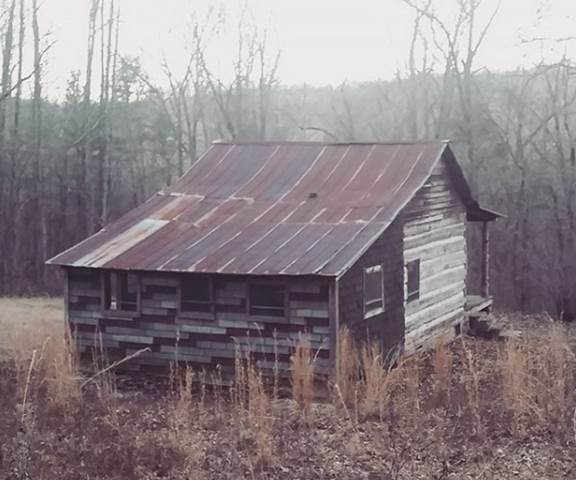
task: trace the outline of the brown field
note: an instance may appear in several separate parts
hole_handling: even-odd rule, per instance
[[[63,309],[63,298],[38,297],[40,298],[0,298],[0,356],[12,351],[12,345],[18,349],[26,349],[21,353],[30,354],[33,349],[39,348],[46,337],[51,335],[61,337],[63,333],[64,320]]]
[[[61,301],[49,299],[1,299],[0,304],[0,348],[0,479],[239,479],[553,479],[576,479],[574,360],[568,329],[543,317],[518,318],[513,321],[524,330],[521,340],[502,342],[463,338],[448,347],[439,344],[432,353],[401,361],[397,367],[387,372],[377,347],[358,349],[343,335],[335,380],[328,385],[329,396],[322,402],[314,402],[314,355],[301,344],[294,354],[290,385],[285,395],[250,366],[238,361],[237,384],[230,390],[209,388],[203,373],[181,370],[164,382],[141,379],[137,382],[105,373],[87,384],[62,340]]]

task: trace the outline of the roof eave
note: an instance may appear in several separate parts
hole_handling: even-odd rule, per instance
[[[356,255],[350,259],[350,261],[336,273],[336,278],[341,278],[362,256],[374,243],[391,225],[401,213],[406,206],[412,199],[414,195],[412,195],[402,206],[396,213],[389,223],[382,227],[370,242],[366,244],[365,248],[358,251]],[[420,190],[424,185],[432,173],[437,164],[444,155],[446,151],[450,149],[449,145],[451,141],[447,140],[443,140],[439,143],[444,143],[444,146],[430,168],[428,174],[416,191]]]
[[[482,207],[476,203],[475,204],[467,207],[467,220],[473,222],[489,222],[497,220],[499,218],[505,218],[505,215],[496,211],[486,208]]]

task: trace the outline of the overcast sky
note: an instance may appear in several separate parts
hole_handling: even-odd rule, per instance
[[[414,13],[400,0],[248,0],[255,21],[269,28],[271,46],[281,50],[279,77],[284,84],[310,83],[314,85],[389,78],[397,71],[405,68]],[[502,0],[500,10],[478,57],[478,65],[495,70],[512,69],[521,64],[530,66],[544,57],[551,62],[571,47],[576,47],[575,42],[534,42],[527,44],[522,41],[540,37],[560,39],[576,33],[576,0]],[[121,9],[120,49],[122,54],[139,56],[145,68],[156,81],[161,79],[160,61],[164,56],[176,70],[184,63],[184,39],[192,14],[197,11],[201,17],[211,0],[116,0]],[[87,29],[88,0],[42,0],[42,30],[49,30],[55,43],[50,52],[47,78],[48,90],[53,97],[62,95],[71,69],[84,69]],[[231,63],[232,36],[216,40],[212,47],[212,57],[218,59],[219,66],[224,72]],[[437,8],[444,18],[449,18],[456,0],[436,0]],[[228,12],[228,21],[233,24],[239,0],[219,1]],[[497,4],[497,0],[484,0],[480,21],[487,19]]]

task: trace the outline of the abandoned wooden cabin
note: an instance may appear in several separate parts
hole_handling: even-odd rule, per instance
[[[220,365],[223,372],[233,372],[236,346],[251,351],[259,366],[266,369],[278,361],[280,368],[287,368],[299,332],[304,332],[317,353],[317,367],[330,368],[340,327],[347,326],[357,334],[378,338],[386,350],[401,349],[409,353],[433,345],[441,335],[453,336],[469,314],[491,307],[488,289],[488,223],[500,215],[478,206],[447,141],[419,143],[215,143],[178,181],[84,241],[48,261],[63,267],[66,275],[66,313],[81,355],[90,358],[97,331],[112,361],[149,346],[149,350],[123,366],[136,370],[164,370],[173,360],[201,367]],[[467,296],[467,221],[482,224],[482,292]]]

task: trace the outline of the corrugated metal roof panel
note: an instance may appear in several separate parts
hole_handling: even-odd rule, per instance
[[[131,248],[138,245],[153,234],[169,224],[169,220],[158,220],[149,218],[145,218],[129,228],[111,238],[110,240],[103,242],[86,254],[74,261],[73,266],[90,267],[103,267],[111,261]]]
[[[447,147],[447,141],[425,143],[389,144],[326,144],[309,142],[214,144],[176,183],[111,224],[95,235],[50,260],[52,264],[139,270],[190,271],[239,274],[299,275],[306,274],[339,275],[351,265],[387,227],[427,179],[436,163]]]

